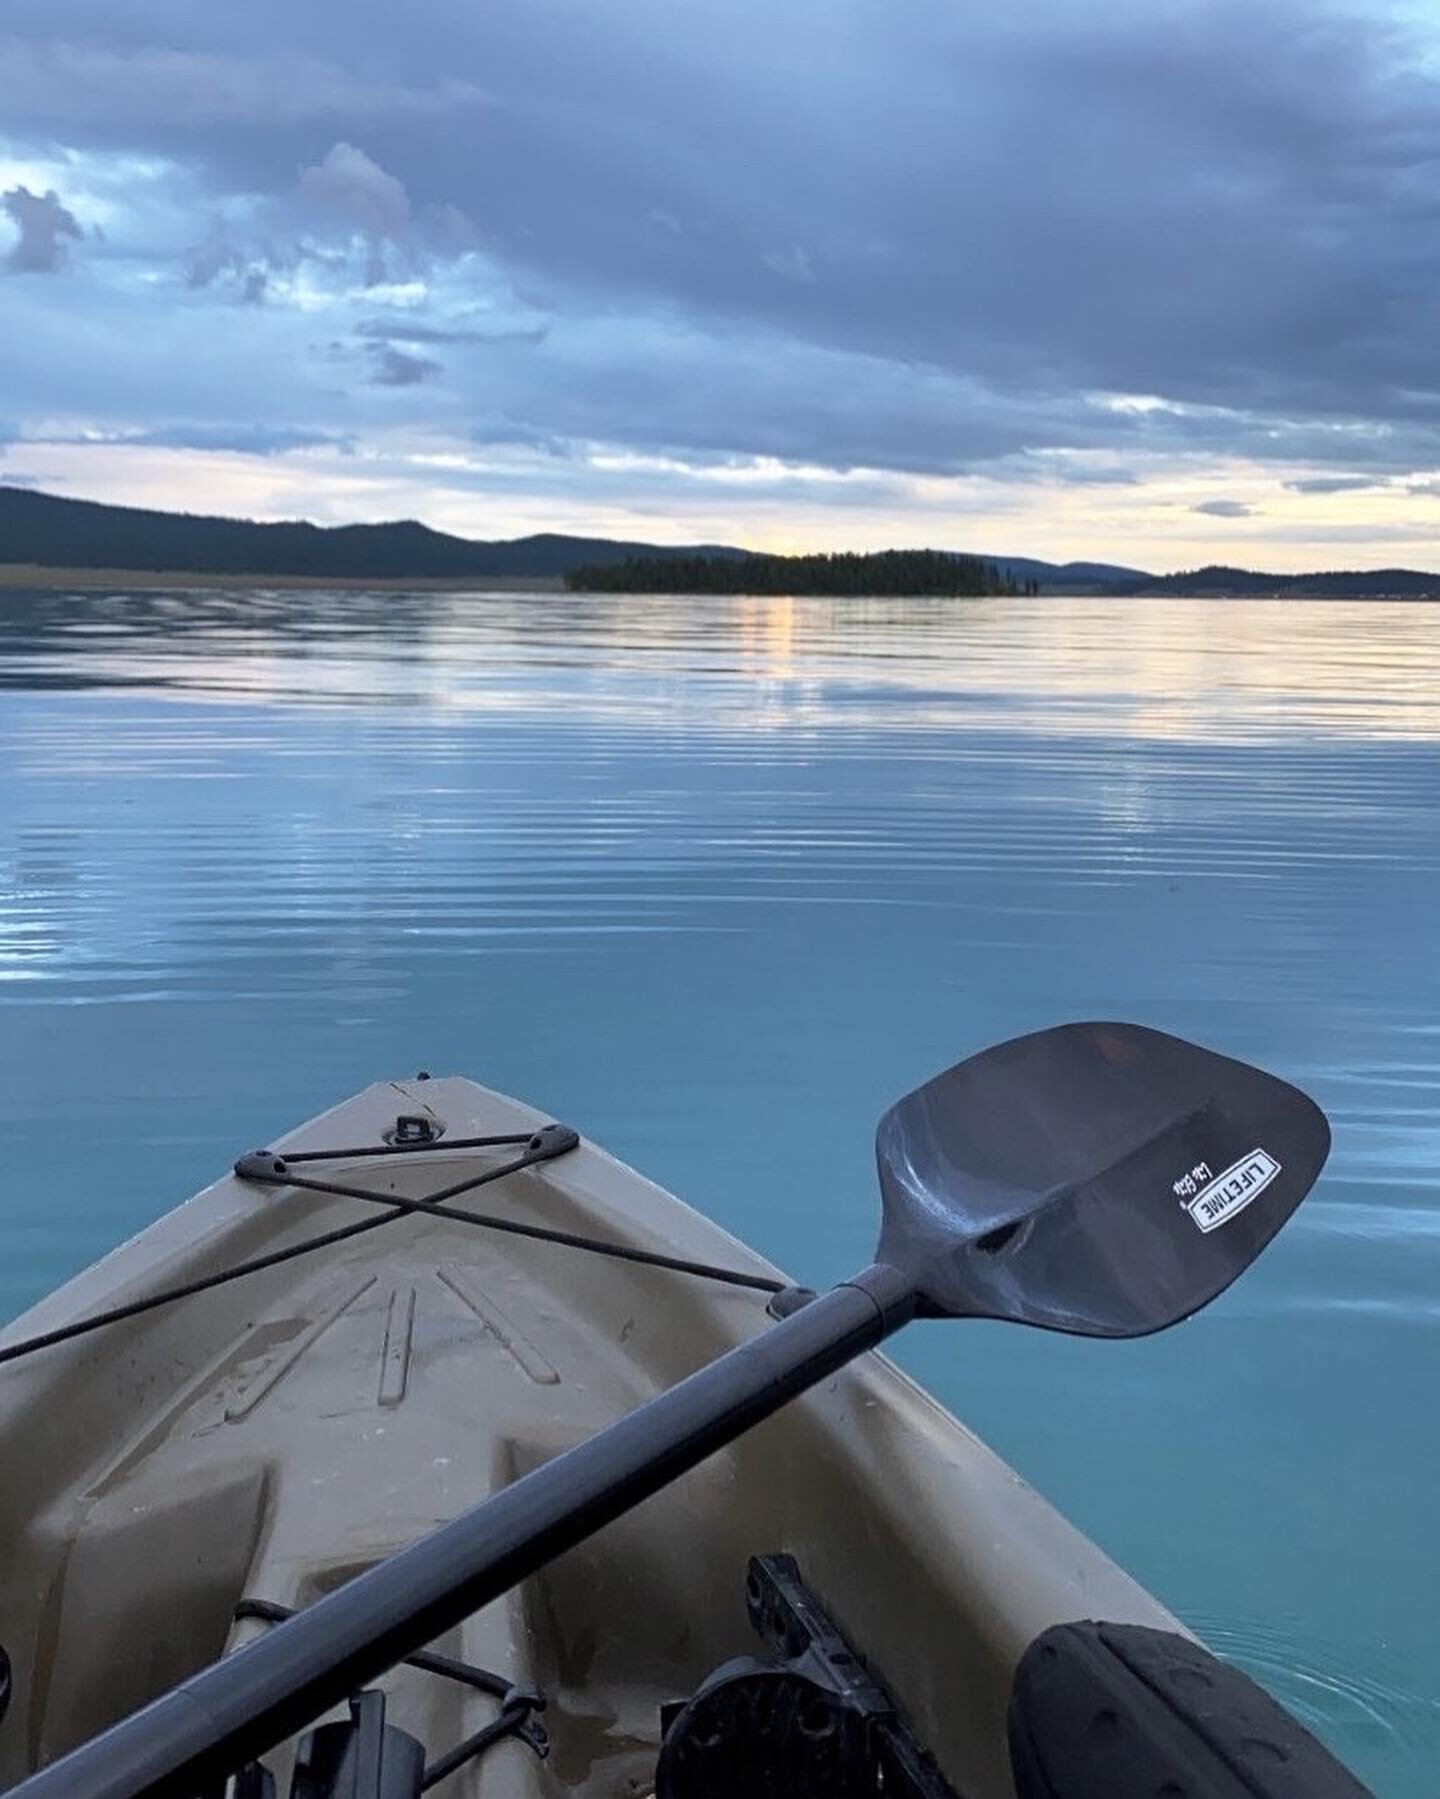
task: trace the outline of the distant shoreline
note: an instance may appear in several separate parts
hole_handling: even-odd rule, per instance
[[[29,564],[0,564],[0,589],[72,589],[122,588],[127,590],[184,588],[306,590],[461,593],[470,592],[563,593],[565,584],[559,576],[509,576],[454,578],[369,579],[350,577],[214,573],[103,568],[53,567]]]
[[[0,563],[0,590],[31,590],[51,592],[104,590],[149,591],[204,589],[228,591],[333,591],[353,593],[516,594],[559,595],[571,591],[561,576],[506,576],[455,578],[376,578],[195,572],[191,571],[61,567]],[[1074,592],[1043,588],[1038,599],[1115,599],[1142,603],[1167,600],[1198,600],[1213,604],[1238,601],[1262,602],[1329,601],[1435,604],[1440,601],[1440,592],[1347,594],[1270,591],[1247,593],[1220,590],[1180,593],[1151,589],[1110,592],[1077,586]],[[846,599],[922,599],[933,595],[809,595],[796,597]],[[698,599],[722,597],[676,588],[671,596]],[[604,597],[626,598],[623,593]]]

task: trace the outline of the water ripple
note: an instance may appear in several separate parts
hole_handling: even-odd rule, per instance
[[[59,595],[9,591],[0,605],[0,1126],[14,1178],[0,1192],[0,1313],[16,1309],[212,1176],[237,1152],[375,1078],[424,1066],[465,1071],[571,1118],[813,1283],[844,1276],[872,1253],[872,1122],[895,1095],[981,1044],[1069,1016],[1136,1016],[1273,1066],[1312,1089],[1333,1118],[1336,1148],[1325,1182],[1255,1271],[1185,1331],[1127,1348],[980,1336],[924,1365],[925,1378],[1163,1591],[1205,1569],[1197,1625],[1320,1724],[1388,1799],[1432,1793],[1440,1645],[1415,1627],[1417,1571],[1433,1567],[1440,1442],[1426,1409],[1440,1338],[1440,931],[1440,607],[1375,603],[694,601],[657,597],[184,592]],[[1155,1547],[1154,1516],[1187,1520]]]
[[[1213,1617],[1192,1613],[1186,1619],[1213,1652],[1243,1668],[1321,1738],[1387,1772],[1384,1792],[1432,1790],[1440,1755],[1440,1699],[1415,1687],[1415,1670],[1375,1648],[1364,1671],[1354,1668],[1352,1645],[1318,1640],[1312,1627],[1300,1619]]]

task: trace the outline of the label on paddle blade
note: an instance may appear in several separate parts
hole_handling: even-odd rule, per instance
[[[1184,1207],[1201,1231],[1207,1233],[1222,1225],[1246,1207],[1281,1171],[1281,1165],[1263,1148],[1256,1148],[1211,1179],[1193,1197],[1184,1201]]]

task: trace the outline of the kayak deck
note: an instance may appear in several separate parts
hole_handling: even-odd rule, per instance
[[[266,1626],[233,1616],[244,1600],[302,1607],[768,1325],[763,1294],[413,1214],[346,1242],[0,1367],[0,1584],[7,1598],[0,1633],[15,1663],[16,1700],[0,1733],[0,1784],[54,1758]],[[431,1790],[497,1799],[645,1794],[653,1778],[661,1703],[687,1696],[719,1662],[756,1648],[745,1616],[744,1575],[751,1554],[784,1550],[891,1687],[960,1793],[999,1798],[1010,1791],[1003,1717],[1013,1670],[1029,1641],[1053,1622],[1096,1616],[1175,1629],[1175,1620],[883,1357],[868,1355],[431,1646],[544,1693],[548,1760],[513,1735]],[[7,1330],[0,1345],[363,1217],[361,1201],[228,1178],[148,1229]],[[768,1276],[768,1263],[585,1140],[562,1159],[509,1175],[456,1205]],[[399,1112],[429,1114],[450,1138],[535,1130],[546,1117],[462,1079],[379,1084],[273,1146],[286,1152],[378,1143]],[[404,1666],[385,1677],[389,1717],[439,1757],[496,1715],[496,1698]],[[418,1199],[509,1152],[448,1150],[441,1146],[409,1158],[325,1165],[325,1176]]]

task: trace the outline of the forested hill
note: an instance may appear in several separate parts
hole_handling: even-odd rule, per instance
[[[947,552],[920,550],[787,556],[754,554],[741,558],[706,555],[632,558],[609,566],[585,565],[566,576],[570,588],[605,592],[666,592],[732,594],[895,596],[976,596],[1034,591],[1034,581],[1019,582],[1003,574],[992,562]]]
[[[273,524],[108,505],[7,486],[0,479],[0,568],[95,569],[150,573],[344,580],[469,580],[567,577],[582,567],[596,569],[641,558],[649,564],[681,557],[762,561],[743,549],[720,545],[671,546],[554,534],[495,541],[471,540],[441,533],[415,521],[324,527],[298,521]],[[1118,582],[1148,582],[1143,571],[1093,563],[1054,564],[1028,558],[978,557],[1023,591],[1030,583],[1047,592],[1093,592]],[[952,561],[949,551],[930,553]],[[672,574],[668,586],[683,586]]]
[[[267,523],[118,506],[63,497],[4,484],[0,477],[0,567],[121,571],[175,575],[328,579],[340,581],[469,580],[566,577],[582,567],[594,569],[638,559],[653,563],[680,557],[762,561],[743,549],[721,545],[672,546],[546,533],[517,539],[473,540],[438,532],[416,521],[322,527],[304,522]],[[1117,582],[1148,582],[1142,571],[1089,563],[1053,564],[1027,558],[979,557],[1022,590],[1033,582],[1046,592],[1093,592]]]
[[[9,486],[0,479],[0,568],[95,569],[148,573],[391,581],[563,578],[572,586],[611,590],[884,593],[1042,592],[1190,596],[1440,598],[1440,574],[1398,568],[1286,576],[1216,565],[1162,577],[1119,565],[1074,562],[1059,565],[1024,557],[968,556],[948,551],[885,552],[868,555],[768,557],[725,545],[670,546],[544,533],[516,539],[472,540],[442,533],[415,521],[321,527],[303,521],[268,523],[107,505]]]
[[[1169,576],[1150,578],[1131,590],[1146,596],[1242,597],[1271,597],[1440,598],[1440,574],[1404,569],[1386,569],[1363,571],[1337,571],[1297,575],[1271,574],[1216,565]]]
[[[653,545],[549,534],[499,541],[468,540],[437,532],[415,521],[321,528],[305,522],[263,523],[105,505],[0,485],[0,563],[60,568],[372,580],[559,577],[583,563],[603,565],[640,554],[657,559],[672,554],[740,555],[721,546],[692,546],[678,553]]]

